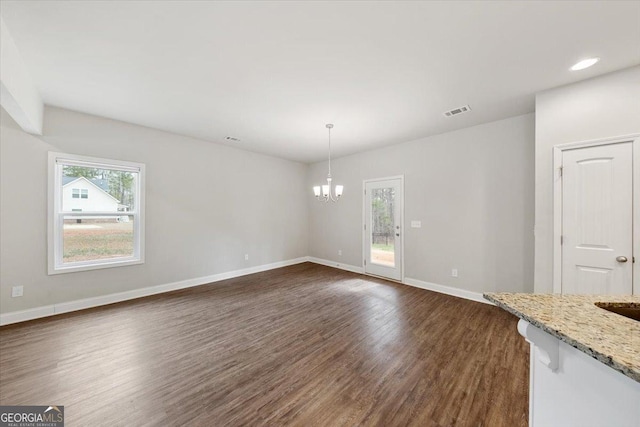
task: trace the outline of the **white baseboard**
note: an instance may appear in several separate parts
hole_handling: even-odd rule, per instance
[[[408,285],[423,289],[437,292],[453,296],[487,304],[494,305],[493,303],[483,298],[482,293],[479,293],[457,288],[432,283],[406,277],[402,283]],[[308,261],[310,262],[361,274],[366,274],[363,267],[358,267],[329,260],[312,257],[308,257]]]
[[[491,305],[495,305],[482,297],[482,293],[475,292],[457,288],[432,283],[410,278],[405,278],[404,283],[411,286],[432,291],[466,299]]]
[[[212,275],[122,292],[38,307],[30,309],[0,314],[0,326],[21,322],[64,313],[86,309],[172,291],[210,283],[306,262],[311,262],[360,274],[364,273],[364,268],[328,260],[312,257],[302,257],[294,259],[283,261]],[[493,304],[483,298],[481,293],[431,283],[405,277],[404,283],[408,285],[487,304]]]
[[[0,325],[6,325],[64,313],[110,304],[167,292],[201,285],[246,275],[265,271],[310,261],[307,256],[294,259],[287,260],[228,272],[170,283],[111,294],[44,306],[18,311],[0,314]]]
[[[362,274],[364,273],[363,268],[334,261],[322,259],[314,257],[307,257],[309,262],[336,268],[356,273]]]
[[[1,314],[0,315],[0,326],[8,324],[17,323],[40,318],[55,315],[55,305],[48,305],[29,309]]]

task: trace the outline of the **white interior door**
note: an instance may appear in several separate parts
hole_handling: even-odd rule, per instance
[[[632,142],[565,150],[562,155],[562,269],[561,288],[563,294],[632,294],[633,232]]]
[[[402,223],[403,190],[402,177],[382,180],[365,182],[365,222],[364,226],[365,234],[364,244],[365,262],[365,273],[402,281],[402,240],[403,236]]]

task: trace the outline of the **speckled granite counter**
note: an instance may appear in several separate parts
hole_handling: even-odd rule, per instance
[[[594,303],[629,303],[640,308],[640,296],[557,295],[512,293],[485,293],[484,298],[511,313],[629,377],[640,383],[640,322],[628,318],[597,307]]]

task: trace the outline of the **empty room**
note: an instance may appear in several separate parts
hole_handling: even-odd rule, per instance
[[[640,268],[634,256],[640,253],[640,1],[0,1],[0,426],[431,426],[640,427]]]

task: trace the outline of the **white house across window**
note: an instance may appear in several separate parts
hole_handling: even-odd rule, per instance
[[[53,274],[143,263],[144,257],[144,164],[57,153],[50,153],[50,170],[51,190],[49,204],[49,274]]]

